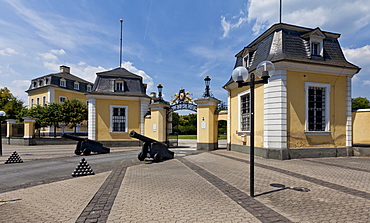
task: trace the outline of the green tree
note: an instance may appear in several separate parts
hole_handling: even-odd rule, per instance
[[[46,106],[44,111],[45,113],[44,120],[43,120],[46,125],[49,126],[53,126],[54,128],[54,137],[56,137],[56,128],[59,127],[59,124],[63,118],[61,112],[62,105],[58,103],[51,103]]]
[[[187,115],[184,115],[179,117],[178,124],[178,129],[181,134],[190,135],[196,134],[197,132],[197,114],[191,114]]]
[[[72,100],[68,100],[61,104],[61,110],[60,108],[62,118],[60,119],[66,124],[71,124],[74,129],[74,133],[76,133],[76,126],[86,120],[87,120],[88,116],[87,105],[84,103],[77,99],[70,99]]]
[[[357,98],[352,99],[352,109],[361,109],[370,108],[370,101],[366,98],[361,97],[357,97]]]
[[[16,119],[17,115],[23,108],[23,101],[14,96],[13,95],[7,87],[3,87],[5,88],[0,88],[0,110],[5,111],[6,113],[6,115],[4,119]]]

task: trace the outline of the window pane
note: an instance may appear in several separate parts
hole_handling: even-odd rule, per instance
[[[240,122],[241,129],[239,130],[244,131],[250,131],[250,94],[246,94],[246,95],[241,96],[241,124]]]
[[[315,87],[309,87],[308,94],[308,130],[311,131],[325,131],[326,124],[325,123],[325,88]]]
[[[113,131],[123,132],[126,131],[126,125],[125,108],[113,108],[112,125],[113,123]]]

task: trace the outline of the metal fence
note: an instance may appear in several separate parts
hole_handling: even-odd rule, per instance
[[[12,127],[12,137],[23,137],[24,135],[24,124],[13,124]]]
[[[174,133],[169,133],[171,134],[168,134],[169,147],[178,147],[178,134]]]
[[[5,124],[1,124],[1,136],[6,136],[7,134],[7,125]]]

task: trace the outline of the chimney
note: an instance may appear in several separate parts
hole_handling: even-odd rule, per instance
[[[62,65],[61,67],[60,65],[60,72],[70,73],[70,67]]]

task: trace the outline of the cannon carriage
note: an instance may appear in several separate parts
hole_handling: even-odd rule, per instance
[[[142,161],[146,158],[152,158],[155,162],[159,162],[163,159],[173,159],[174,157],[174,152],[168,150],[167,145],[150,138],[137,133],[133,130],[130,133],[130,137],[136,138],[144,142],[142,147],[142,151],[138,154],[138,158],[141,162]]]
[[[107,148],[103,146],[100,142],[92,140],[86,138],[82,138],[80,137],[67,134],[63,134],[62,137],[73,140],[77,141],[75,152],[76,155],[81,155],[81,154],[85,155],[89,155],[92,153],[90,152],[103,153],[110,153],[110,148]]]

